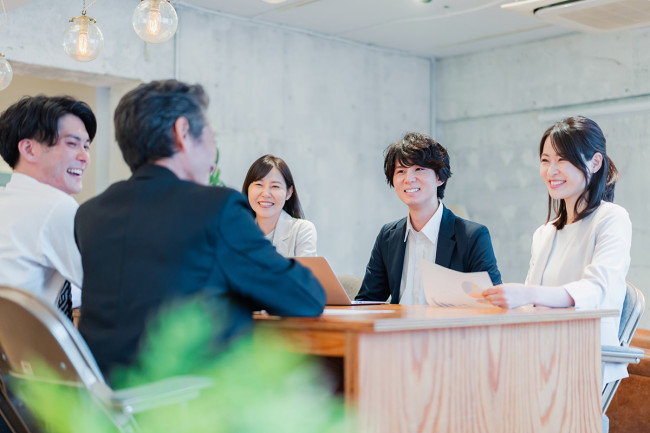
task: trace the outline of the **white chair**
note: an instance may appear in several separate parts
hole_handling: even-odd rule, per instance
[[[27,292],[9,287],[0,287],[0,374],[10,377],[12,381],[46,381],[52,384],[52,372],[57,379],[57,384],[76,388],[89,394],[92,400],[111,420],[120,432],[133,432],[139,430],[134,414],[158,407],[185,402],[198,396],[201,390],[211,385],[212,381],[204,377],[184,376],[174,377],[138,387],[115,391],[106,383],[87,345],[70,320],[50,304]],[[19,430],[15,433],[26,433],[26,430]]]
[[[639,363],[644,356],[644,350],[631,347],[629,345],[638,326],[645,309],[645,300],[641,291],[632,284],[627,281],[626,293],[619,326],[619,346],[602,346],[602,362],[624,363],[626,364],[635,363]],[[621,380],[622,379],[606,384],[602,394],[602,412],[605,413]]]

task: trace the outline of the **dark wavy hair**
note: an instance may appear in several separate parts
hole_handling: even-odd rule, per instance
[[[80,119],[84,125],[91,141],[95,138],[97,127],[96,118],[88,104],[68,96],[49,97],[44,95],[24,97],[5,110],[0,116],[0,153],[9,166],[14,168],[18,162],[20,154],[18,148],[18,143],[24,139],[33,139],[49,147],[54,146],[58,139],[58,121],[67,114],[72,114]]]
[[[174,132],[174,124],[178,118],[184,117],[188,120],[190,135],[194,138],[199,138],[206,123],[204,112],[208,105],[208,97],[201,85],[192,85],[175,80],[162,80],[143,84],[127,93],[120,101],[114,113],[115,136],[125,161],[132,172],[146,163],[153,163],[161,159],[173,156],[176,152]]]
[[[613,162],[606,153],[606,140],[600,127],[592,120],[582,116],[576,116],[566,118],[554,124],[545,131],[540,142],[539,153],[541,158],[546,140],[550,137],[550,143],[559,156],[567,160],[582,172],[586,180],[584,190],[576,201],[574,209],[576,216],[576,222],[592,214],[602,201],[613,202],[615,185],[618,178],[618,172]],[[551,220],[552,209],[555,213],[553,225],[559,230],[567,224],[567,212],[565,199],[553,200],[549,194],[548,199],[548,207],[547,222]],[[596,153],[600,153],[603,158],[601,169],[592,174],[587,164]],[[578,213],[578,207],[583,201],[586,205],[585,209]]]
[[[250,167],[245,178],[242,188],[242,193],[248,197],[248,188],[252,183],[262,179],[275,167],[282,175],[287,186],[287,189],[293,187],[293,192],[290,198],[284,203],[283,210],[294,218],[304,218],[304,216],[292,175],[288,165],[280,158],[270,154],[266,154],[255,161]]]
[[[410,132],[405,135],[403,139],[388,146],[384,152],[384,171],[386,178],[388,184],[393,188],[393,178],[397,162],[406,167],[416,165],[434,170],[442,184],[437,187],[437,195],[440,200],[444,197],[444,191],[447,184],[447,180],[451,177],[452,173],[450,169],[450,160],[447,150],[440,144],[428,136],[420,133]]]

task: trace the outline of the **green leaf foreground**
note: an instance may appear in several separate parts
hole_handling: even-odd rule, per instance
[[[220,170],[218,166],[219,160],[219,151],[217,148],[217,153],[215,163],[215,167],[214,171],[210,173],[209,184],[213,186],[225,186],[225,183],[220,180],[220,174],[221,174]]]
[[[116,389],[131,387],[172,376],[190,374],[211,378],[215,385],[202,391],[200,396],[186,403],[162,407],[136,415],[141,432],[246,433],[270,432],[295,433],[345,433],[353,431],[350,411],[345,411],[340,398],[333,397],[327,383],[326,376],[312,358],[288,351],[286,343],[276,335],[268,332],[239,340],[217,355],[212,341],[220,328],[204,302],[196,300],[183,305],[166,309],[149,326],[148,336],[135,367],[116,372],[114,382]],[[18,382],[18,393],[48,432],[61,433],[115,432],[117,430],[84,390],[37,381]]]

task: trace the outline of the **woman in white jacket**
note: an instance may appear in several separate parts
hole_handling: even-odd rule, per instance
[[[317,233],[314,224],[304,219],[304,217],[292,175],[286,163],[280,158],[267,154],[256,160],[249,169],[242,188],[242,193],[248,197],[249,203],[255,215],[256,221],[266,238],[275,246],[278,253],[286,257],[293,257],[316,256]]]
[[[590,309],[616,309],[621,311],[626,291],[626,276],[630,263],[630,252],[632,231],[630,219],[625,209],[613,203],[614,187],[619,174],[606,152],[606,140],[599,126],[591,120],[583,117],[569,117],[550,127],[544,134],[540,143],[540,174],[548,189],[549,203],[547,222],[537,229],[533,237],[530,266],[525,284],[505,283],[485,290],[482,295],[494,305],[505,308],[513,308],[526,304],[554,307],[571,307]],[[618,317],[601,318],[601,341],[603,345],[618,345]],[[602,385],[627,376],[626,366],[622,364],[604,364]]]

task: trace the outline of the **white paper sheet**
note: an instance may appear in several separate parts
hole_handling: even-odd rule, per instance
[[[351,315],[374,314],[378,314],[395,313],[395,310],[382,310],[360,309],[355,310],[345,309],[331,309],[325,308],[322,314],[325,315]]]
[[[425,296],[429,305],[443,307],[491,307],[491,304],[484,300],[481,295],[482,291],[493,285],[487,271],[480,272],[466,273],[455,271],[421,259],[420,263],[420,267],[422,271],[422,279]]]

